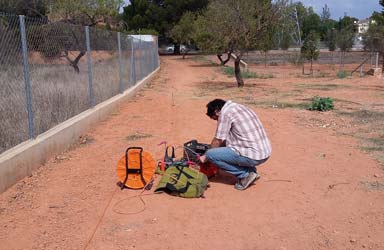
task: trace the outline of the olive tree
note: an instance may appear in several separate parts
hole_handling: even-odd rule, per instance
[[[119,9],[123,3],[123,0],[56,0],[50,2],[49,6],[51,11],[50,16],[52,23],[43,28],[47,31],[42,37],[46,36],[46,34],[53,34],[48,38],[52,41],[55,41],[55,47],[60,49],[59,54],[66,58],[70,66],[79,74],[79,69],[78,64],[80,60],[86,53],[86,48],[84,42],[84,34],[75,26],[72,28],[62,24],[70,24],[87,26],[92,27],[96,26],[101,23],[107,24],[107,27],[117,19]],[[73,60],[69,55],[69,51],[73,51],[74,46],[78,51]]]
[[[278,7],[278,3],[274,3],[270,0],[212,0],[205,11],[199,17],[196,22],[196,31],[195,40],[200,48],[207,52],[218,54],[229,51],[235,55],[234,65],[235,71],[235,75],[238,87],[244,87],[244,82],[241,75],[240,63],[246,51],[257,48],[259,43],[269,36],[267,36],[269,30],[277,19]]]

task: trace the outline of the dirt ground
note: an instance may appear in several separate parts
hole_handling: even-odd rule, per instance
[[[226,250],[325,249],[384,249],[384,178],[381,145],[374,150],[362,150],[371,148],[369,138],[376,138],[375,143],[383,141],[384,80],[374,77],[336,78],[336,67],[315,68],[315,77],[301,76],[301,69],[289,65],[272,67],[254,66],[249,68],[259,74],[271,74],[273,78],[246,79],[244,88],[238,90],[233,78],[222,74],[220,67],[199,56],[183,60],[179,57],[168,56],[162,58],[160,73],[147,87],[106,119],[95,126],[67,151],[53,158],[35,172],[0,195],[0,249],[108,249],[171,250],[222,249]],[[224,173],[212,179],[203,199],[186,199],[163,194],[153,194],[153,188],[149,191],[118,189],[115,168],[118,161],[128,146],[141,146],[158,160],[162,157],[164,147],[157,145],[162,141],[178,146],[176,157],[182,157],[181,144],[193,139],[209,143],[215,131],[216,122],[206,117],[206,103],[217,97],[249,105],[257,112],[270,138],[273,149],[272,157],[258,169],[262,178],[245,191],[236,191],[233,186],[235,180]],[[308,111],[300,106],[316,95],[333,97],[335,101],[335,110],[327,112]],[[156,176],[155,186],[160,177]]]

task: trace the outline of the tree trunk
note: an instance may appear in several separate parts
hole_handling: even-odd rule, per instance
[[[234,64],[235,68],[235,75],[237,82],[239,88],[244,87],[244,82],[242,78],[241,73],[240,65],[241,57],[237,57],[235,60]]]
[[[302,68],[302,75],[306,74],[305,73],[304,66],[305,65],[303,61]]]
[[[86,54],[85,51],[81,51],[74,60],[71,60],[68,55],[68,51],[65,52],[65,58],[69,61],[70,67],[71,65],[74,69],[76,73],[79,73],[79,69],[78,64],[81,58],[82,57]]]
[[[264,64],[266,65],[264,65],[266,69],[267,67],[267,51],[265,51],[264,54]]]
[[[222,66],[223,66],[229,61],[231,56],[231,52],[228,52],[227,55],[227,59],[225,60],[222,59],[222,54],[217,54],[218,59],[219,59]]]
[[[186,59],[185,58],[188,52],[188,50],[184,50],[182,54],[182,59]]]
[[[222,66],[223,65],[224,65],[222,58],[222,54],[217,54],[217,58],[218,58]]]
[[[224,65],[230,60],[232,52],[228,52],[227,55],[227,59],[223,61],[223,65]]]
[[[180,55],[180,44],[174,44],[174,55]]]
[[[384,54],[382,51],[382,76],[384,73]]]
[[[313,63],[313,59],[311,59],[310,70],[311,75],[313,76],[313,67],[312,69]]]

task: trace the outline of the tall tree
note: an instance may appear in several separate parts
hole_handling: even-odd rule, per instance
[[[331,16],[331,12],[329,7],[328,7],[326,3],[322,10],[321,17],[320,28],[319,30],[320,40],[325,42],[330,50],[333,51],[332,46],[335,42],[331,40],[328,40],[333,38],[334,29],[335,29],[337,25],[337,21],[334,20],[330,18]]]
[[[191,12],[186,12],[182,17],[179,22],[179,23],[175,25],[172,29],[170,33],[171,37],[179,44],[182,44],[189,45],[192,43],[194,31],[195,25],[194,27],[195,15]],[[184,50],[182,51],[183,55],[183,60],[188,51],[188,47],[186,46]]]
[[[322,9],[321,17],[321,21],[324,22],[330,19],[331,15],[331,14],[330,10],[327,4],[325,4],[325,5]]]
[[[264,57],[264,66],[267,67],[268,59],[268,53],[272,48],[273,50],[274,44],[273,35],[275,34],[275,30],[271,27],[265,34],[265,38],[258,42],[256,49],[260,50],[263,53]]]
[[[207,6],[209,0],[131,0],[129,5],[125,7],[122,16],[123,20],[128,24],[128,30],[138,31],[142,29],[149,29],[157,31],[159,34],[160,38],[165,38],[170,37],[170,31],[179,21],[185,12],[198,12]],[[174,52],[179,54],[179,44],[176,42]]]
[[[305,40],[308,34],[312,32],[317,32],[315,33],[320,34],[321,22],[319,15],[316,14],[316,13],[312,13],[307,16],[304,19],[302,26],[302,38]]]
[[[341,53],[340,60],[340,64],[342,71],[344,68],[344,60],[346,52],[350,50],[352,47],[354,43],[355,33],[356,35],[357,28],[355,24],[358,20],[358,19],[352,17],[346,16],[342,17],[344,18],[339,19],[339,21],[336,26],[337,30],[336,43],[337,47],[339,48]]]
[[[298,27],[300,34],[300,41],[304,40],[305,39],[306,31],[308,31],[311,29],[309,28],[304,27],[312,22],[311,21],[309,17],[310,15],[315,14],[312,7],[307,8],[307,7],[304,6],[302,2],[298,2],[293,4],[296,12],[297,17]],[[300,46],[302,45],[300,42]]]
[[[244,87],[244,82],[241,75],[240,64],[242,57],[247,50],[256,48],[260,42],[267,38],[268,30],[277,20],[279,8],[277,8],[278,1],[274,3],[270,0],[214,0],[209,3],[206,11],[199,18],[197,22],[198,26],[196,40],[201,49],[218,54],[218,50],[227,51],[233,51],[236,57],[234,61],[235,75],[238,87]]]
[[[310,71],[312,76],[313,74],[313,70],[312,65],[313,67],[313,61],[318,59],[319,54],[318,43],[319,42],[318,39],[317,33],[316,33],[313,31],[311,31],[307,36],[305,40],[304,41],[303,45],[301,48],[301,53],[304,58],[310,61]],[[304,63],[303,65],[303,74],[304,72]]]
[[[326,35],[325,42],[330,52],[331,51],[335,51],[336,47],[337,32],[338,31],[334,28],[328,30]]]
[[[285,1],[281,1],[280,6],[280,13],[279,18],[276,23],[274,39],[274,44],[279,48],[284,49],[282,50],[287,50],[291,44],[291,42],[295,41],[298,39],[293,39],[294,35],[292,34],[296,34],[296,23],[294,18],[293,17],[293,13],[292,5],[288,3],[288,1],[286,0]]]
[[[340,19],[337,25],[338,30],[348,30],[352,32],[356,32],[357,26],[356,28],[355,23],[359,20],[356,18],[348,16],[344,16],[344,17]]]
[[[345,53],[351,49],[353,45],[354,41],[354,38],[355,34],[351,28],[345,27],[337,32],[337,36],[336,41],[337,45],[341,52],[340,63],[342,71],[344,68],[344,61]]]

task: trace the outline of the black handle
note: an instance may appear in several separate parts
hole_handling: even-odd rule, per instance
[[[172,149],[171,158],[174,159],[175,157],[175,148],[172,146],[167,146],[165,153],[165,158],[170,158],[168,152],[168,148],[171,148]]]
[[[143,148],[141,147],[128,147],[126,150],[125,155],[125,159],[126,175],[124,180],[121,186],[121,190],[122,188],[123,190],[128,179],[128,173],[140,173],[141,177],[142,180],[145,185],[146,183],[146,182],[143,177],[142,172],[142,158]],[[140,150],[140,154],[139,158],[140,164],[140,169],[128,169],[128,153],[130,150],[134,150],[135,149]]]

